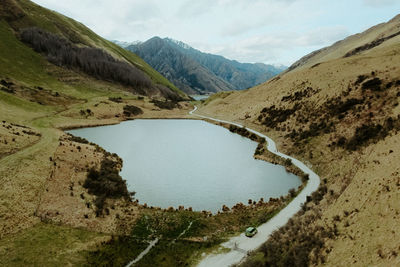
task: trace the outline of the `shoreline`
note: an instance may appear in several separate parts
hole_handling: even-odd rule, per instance
[[[136,117],[127,119],[123,117],[118,120],[109,120],[108,122],[98,123],[96,125],[88,123],[91,126],[86,126],[82,124],[79,125],[79,127],[68,127],[68,129],[79,129],[89,127],[97,127],[110,125],[114,125],[130,120],[141,119],[145,120],[152,119],[166,119],[179,120],[183,119],[196,120],[201,120],[213,124],[212,119],[205,120],[196,114],[193,114],[193,112],[196,108],[189,112],[189,115],[179,114],[177,118],[171,117],[167,118],[163,116],[150,117],[146,116],[141,117],[141,116]],[[291,198],[289,202],[285,203],[277,211],[277,213],[291,205],[292,202],[300,196],[307,184],[302,183],[301,188],[296,188],[296,197]],[[224,211],[225,210],[220,211],[223,216],[228,216],[229,212],[233,212],[233,219],[237,214],[241,212],[240,210],[236,211],[233,206],[232,209],[228,209],[228,212]],[[258,211],[258,204],[255,206],[249,205],[245,205],[246,209]],[[230,248],[233,247],[224,243],[219,243],[219,246]],[[152,210],[152,208],[139,205],[139,209]],[[196,263],[201,257],[199,253],[195,258],[197,258],[191,263]],[[265,207],[273,206],[274,204],[268,201],[263,205],[268,205]],[[276,145],[270,141],[272,139],[266,138],[269,147],[271,144]],[[257,132],[253,132],[260,137],[264,137],[265,136]],[[236,236],[232,237],[232,235],[228,235],[229,240],[236,238]],[[274,217],[268,218],[269,221],[273,220],[276,216],[275,214]],[[211,215],[214,216],[219,216],[219,212]],[[236,235],[243,232],[236,230]],[[253,250],[250,248],[245,250],[248,251]],[[264,159],[260,159],[268,162],[270,161]],[[179,208],[175,209],[178,213]],[[196,213],[203,212],[203,211],[194,212]],[[238,246],[241,248],[244,246],[240,245]],[[257,236],[261,236],[260,232]],[[251,129],[248,130],[253,133]],[[166,208],[165,211],[169,211]],[[256,237],[251,240],[255,240]],[[299,178],[301,177],[296,174]],[[243,257],[243,252],[241,254]],[[216,264],[219,266],[221,264]],[[221,126],[225,128],[227,127]],[[206,215],[208,216],[208,212]],[[188,112],[189,110],[185,111]],[[65,129],[66,127],[62,128]],[[264,240],[261,241],[264,242]]]
[[[258,234],[252,238],[246,238],[243,232],[238,236],[232,237],[230,240],[220,245],[226,248],[231,249],[230,252],[222,254],[210,254],[204,257],[196,266],[230,266],[230,265],[239,263],[247,256],[242,251],[250,252],[260,247],[263,243],[267,241],[272,232],[285,225],[289,219],[293,216],[300,210],[302,205],[306,202],[307,196],[309,196],[318,189],[320,182],[320,177],[302,162],[294,158],[284,154],[278,151],[275,142],[267,136],[249,128],[243,126],[237,123],[221,120],[193,113],[198,109],[196,105],[193,110],[189,112],[189,114],[218,122],[231,124],[236,126],[245,128],[246,130],[266,139],[267,142],[266,147],[270,152],[285,159],[290,159],[292,163],[304,172],[309,175],[309,179],[306,185],[292,201],[277,214],[265,223],[258,227]]]
[[[66,131],[72,130],[76,130],[86,128],[93,128],[106,126],[117,125],[126,122],[136,120],[184,120],[203,121],[218,126],[222,127],[229,130],[228,128],[223,125],[217,123],[213,123],[213,120],[207,120],[210,119],[188,117],[170,118],[172,117],[166,118],[161,116],[159,117],[137,117],[133,118],[123,119],[117,122],[113,122],[107,123],[107,122],[90,125],[82,125],[58,128],[56,128],[62,131],[66,134],[72,134]],[[296,196],[300,194],[307,184],[307,182],[304,182],[300,174],[289,167],[285,166],[283,163],[275,162],[271,159],[262,158],[258,157],[254,153],[254,159],[264,161],[271,164],[283,166],[286,170],[288,172],[298,177],[301,183],[297,188],[294,188]],[[217,211],[213,212],[209,210],[192,210],[195,212],[203,212],[205,211],[213,215],[217,215],[219,212],[223,212],[223,204]],[[241,202],[237,202],[236,204],[231,207],[226,206],[230,209],[237,205],[242,204]],[[151,208],[158,208],[162,210],[166,210],[169,208],[163,208],[155,206]],[[261,133],[253,132],[260,137],[264,137]],[[191,114],[193,110],[188,113],[190,115],[199,116],[196,114]],[[138,205],[144,207],[143,205],[149,203],[138,204]],[[231,124],[235,125],[234,123],[224,122],[226,124]],[[179,206],[177,207],[172,207],[178,211]],[[251,208],[252,205],[243,205]],[[266,199],[265,203],[268,203],[270,200]],[[280,196],[281,197],[286,197],[288,194]],[[266,143],[268,144],[271,142],[266,138],[268,142]],[[244,138],[251,139],[251,138],[244,136]],[[252,133],[251,129],[247,129]],[[238,134],[237,132],[232,134]],[[251,141],[258,142],[253,140]]]

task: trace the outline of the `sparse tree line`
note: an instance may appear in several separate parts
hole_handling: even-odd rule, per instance
[[[50,62],[58,66],[63,66],[85,72],[85,73],[98,79],[121,83],[123,85],[132,87],[141,92],[140,88],[147,88],[152,85],[151,80],[140,70],[128,63],[117,60],[107,53],[100,49],[89,47],[80,47],[61,37],[55,34],[48,32],[36,27],[23,29],[21,35],[21,40],[25,43],[29,44],[36,52],[43,53]]]

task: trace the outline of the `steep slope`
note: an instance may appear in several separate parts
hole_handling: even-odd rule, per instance
[[[119,82],[123,87],[134,92],[149,95],[178,98],[184,96],[177,88],[137,56],[106,40],[97,35],[83,25],[73,20],[55,12],[45,9],[29,1],[23,0],[4,0],[0,8],[0,16],[2,19],[2,24],[3,32],[8,31],[16,36],[15,40],[10,40],[11,43],[3,43],[4,46],[11,47],[20,42],[19,40],[24,31],[31,29],[36,28],[63,41],[74,50],[78,47],[94,51],[102,51],[104,55],[112,57],[115,65],[120,63],[125,64],[125,71],[128,69],[135,71],[143,79],[149,79],[149,85],[136,87],[123,81]],[[7,74],[11,79],[14,72],[7,69],[7,62],[19,62],[18,57],[24,57],[24,55],[6,53],[6,49],[0,52],[3,64],[2,73]],[[68,69],[72,69],[76,73],[76,77],[86,77],[82,72],[88,73],[77,67],[71,66],[67,66]],[[49,56],[48,49],[45,51],[39,51],[34,47],[36,51],[41,53],[47,59],[54,58],[54,53]],[[96,79],[101,80],[110,81],[110,78],[105,78],[98,75]],[[35,71],[46,73],[45,67],[40,68]],[[43,36],[36,35],[31,39],[36,40]],[[61,67],[66,67],[65,63],[64,65],[57,64]],[[107,64],[104,68],[108,67],[113,64]],[[54,49],[58,54],[60,49]],[[39,41],[45,43],[45,39]],[[28,42],[27,45],[34,45]],[[20,79],[23,77],[14,77]],[[89,76],[94,76],[89,73]]]
[[[202,93],[245,89],[260,83],[264,82],[282,71],[284,69],[260,63],[255,64],[241,63],[233,60],[229,60],[221,56],[203,53],[193,48],[182,42],[167,38],[162,39],[157,36],[145,42],[135,45],[128,46],[127,49],[136,53],[157,70],[167,77],[177,86],[186,92],[191,93]]]
[[[204,53],[187,45],[182,42],[167,38],[166,40],[177,49],[184,54],[189,56],[221,78],[233,85],[235,90],[240,90],[248,88],[264,82],[286,69],[286,67],[277,67],[260,63],[251,64],[249,63],[241,63],[235,60],[230,60],[218,55],[208,54],[210,53]]]
[[[269,266],[301,266],[308,265],[347,266],[351,265],[366,266],[397,266],[400,250],[398,243],[400,231],[398,224],[400,217],[400,169],[398,163],[400,159],[400,35],[396,34],[400,26],[400,16],[388,22],[374,27],[361,34],[352,36],[329,47],[313,53],[295,64],[291,71],[282,74],[264,84],[248,90],[213,96],[199,109],[201,113],[239,122],[259,130],[276,140],[279,149],[308,163],[323,179],[321,187],[310,199],[301,212],[271,238],[244,266],[259,266],[260,262]]]
[[[158,37],[155,37],[141,44],[127,47],[127,49],[139,55],[148,63],[170,80],[179,88],[190,93],[213,92],[228,90],[233,90],[233,87],[228,83],[215,75],[210,71],[194,60],[173,47],[170,43]]]
[[[379,24],[361,33],[350,36],[343,40],[337,42],[331,46],[315,51],[295,62],[288,70],[293,70],[297,68],[306,68],[327,61],[343,57],[347,57],[358,54],[371,49],[377,46],[383,47],[384,46],[389,45],[396,41],[396,36],[400,35],[400,25],[399,27],[400,14],[386,23]]]

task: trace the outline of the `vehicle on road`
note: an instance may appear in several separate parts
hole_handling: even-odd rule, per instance
[[[257,234],[258,230],[254,227],[248,227],[245,231],[245,236],[250,237],[252,237]]]

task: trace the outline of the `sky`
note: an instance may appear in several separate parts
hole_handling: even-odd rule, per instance
[[[88,0],[70,0],[66,1],[52,0],[32,0],[36,3],[70,17],[84,24],[98,34],[107,39],[131,42],[136,41],[144,41],[154,36],[167,37],[182,41],[201,51],[216,54],[242,62],[290,65],[303,56],[315,50],[332,44],[348,36],[365,30],[372,26],[389,20],[400,13],[400,0],[240,0]]]

